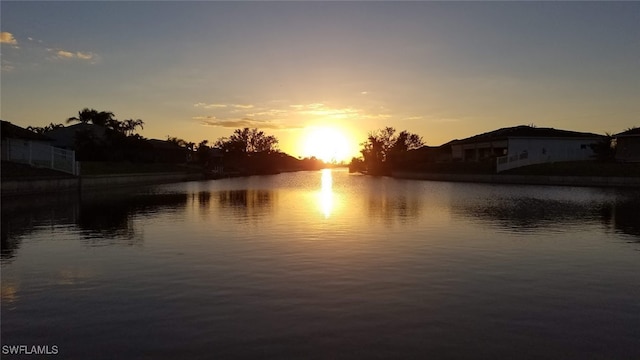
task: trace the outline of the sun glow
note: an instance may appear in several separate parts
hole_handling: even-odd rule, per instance
[[[335,162],[348,161],[352,155],[352,147],[347,137],[343,131],[337,128],[331,127],[308,127],[301,143],[303,156],[308,157],[315,157],[325,162]]]

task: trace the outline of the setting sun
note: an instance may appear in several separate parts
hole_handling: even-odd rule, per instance
[[[301,145],[303,156],[308,157],[315,157],[325,162],[339,162],[349,160],[352,155],[353,150],[347,135],[340,129],[332,127],[310,127],[306,129]]]

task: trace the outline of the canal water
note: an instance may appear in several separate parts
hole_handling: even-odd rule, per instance
[[[1,316],[2,359],[21,358],[7,354],[17,345],[46,346],[57,353],[46,358],[81,359],[366,359],[382,358],[487,359],[499,358],[538,359],[640,359],[640,192],[631,190],[538,186],[517,186],[404,180],[351,174],[341,169],[285,174],[2,200]]]

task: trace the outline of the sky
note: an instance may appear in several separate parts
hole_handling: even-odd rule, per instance
[[[640,2],[502,2],[360,1],[216,2],[212,1],[12,2],[0,2],[1,58],[0,118],[23,127],[62,123],[85,107],[114,112],[117,119],[142,119],[146,124],[139,134],[148,138],[176,137],[197,143],[230,135],[235,128],[256,127],[279,139],[279,149],[294,156],[311,156],[303,143],[313,134],[324,134],[327,149],[340,142],[333,134],[345,134],[349,154],[355,157],[368,132],[388,126],[422,135],[425,144],[433,146],[504,127],[524,124],[595,133],[615,133],[640,124]],[[317,132],[322,127],[335,130]]]

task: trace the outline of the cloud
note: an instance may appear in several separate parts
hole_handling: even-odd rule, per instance
[[[57,57],[60,58],[73,58],[74,56],[74,54],[70,52],[62,50],[58,50],[56,53]]]
[[[304,104],[290,105],[290,108],[294,109],[298,114],[305,115],[309,115],[325,117],[336,119],[343,119],[361,117],[366,117],[362,110],[349,107],[345,108],[335,108],[327,106],[322,103],[312,103],[310,104]]]
[[[280,129],[291,128],[280,124],[270,123],[272,122],[257,121],[253,119],[247,118],[238,119],[234,120],[220,120],[213,117],[195,117],[194,119],[200,120],[203,125],[209,126],[229,128],[246,128],[276,129]]]
[[[5,44],[14,45],[18,45],[18,43],[14,36],[14,35],[9,32],[0,32],[0,43]]]
[[[90,60],[94,58],[94,55],[91,53],[89,53],[77,52],[76,55],[77,58],[85,60]]]
[[[289,112],[289,111],[281,109],[260,109],[260,111],[245,114],[249,117],[270,117],[268,118],[281,117],[286,116]]]
[[[225,108],[228,106],[225,104],[219,104],[215,103],[209,104],[201,102],[199,102],[194,104],[194,107],[205,108],[205,109],[218,108]]]
[[[0,66],[0,71],[5,72],[10,72],[14,70],[15,68],[11,63],[3,59],[2,58],[1,68]]]
[[[248,104],[227,104],[213,103],[209,104],[201,102],[199,102],[194,104],[194,107],[205,108],[205,109],[220,108],[231,108],[239,110],[251,109],[254,108],[254,105]]]
[[[192,106],[202,109],[208,109],[210,113],[193,117],[194,120],[200,120],[203,125],[229,128],[250,127],[289,130],[299,129],[312,123],[323,121],[345,121],[354,122],[366,120],[384,121],[392,116],[386,112],[373,112],[363,109],[352,107],[334,107],[321,102],[316,102],[293,104],[289,104],[281,102],[274,106],[273,102],[253,105],[197,102]]]
[[[55,53],[55,58],[60,59],[71,59],[90,60],[94,60],[96,56],[95,54],[88,52],[73,52],[65,50],[59,49],[46,49],[49,51]]]

